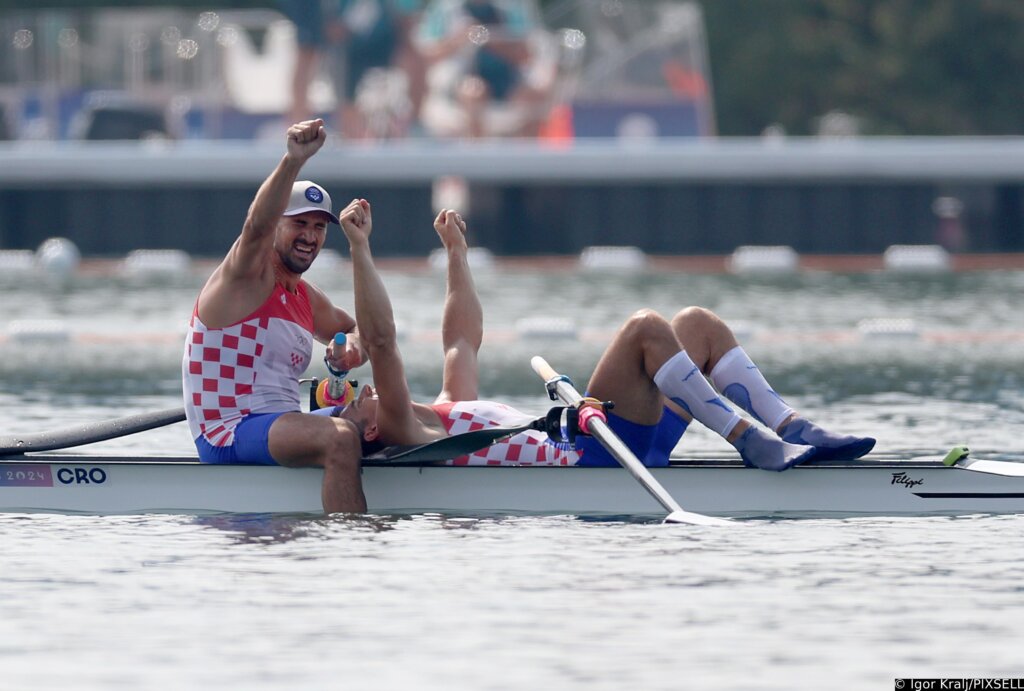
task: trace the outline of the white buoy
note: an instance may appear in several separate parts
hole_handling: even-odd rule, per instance
[[[27,343],[34,344],[53,344],[66,342],[72,336],[66,324],[58,320],[34,319],[14,320],[8,324],[7,331],[8,338],[13,342],[23,344]]]
[[[886,249],[883,255],[883,262],[886,270],[908,272],[941,272],[949,270],[951,266],[950,254],[940,245],[893,245]]]
[[[738,247],[728,259],[726,263],[729,271],[736,274],[757,273],[771,273],[775,274],[792,273],[799,269],[799,255],[791,246],[759,246],[749,245]]]
[[[734,337],[741,343],[752,341],[757,337],[759,328],[752,322],[739,320],[735,321],[730,320],[729,327],[732,332]]]
[[[582,268],[589,270],[614,270],[637,271],[646,268],[648,260],[646,254],[637,246],[589,246],[583,249],[579,257],[579,263]]]
[[[348,268],[348,261],[339,251],[329,248],[323,248],[319,253],[307,272],[308,276],[314,278],[324,278],[341,274],[346,276],[350,276],[351,272]]]
[[[493,253],[489,249],[482,247],[470,247],[467,251],[467,261],[471,269],[475,270],[480,269],[488,269],[493,268],[495,262]],[[447,252],[444,248],[438,248],[431,251],[428,259],[428,263],[431,269],[438,270],[446,270],[448,261]]]
[[[520,339],[545,340],[576,340],[578,336],[578,329],[574,321],[567,318],[548,316],[524,317],[516,321],[514,328]]]
[[[80,253],[76,245],[66,238],[56,237],[45,240],[36,251],[36,260],[38,267],[45,277],[53,279],[64,279],[70,277],[77,269],[81,259]]]
[[[0,276],[7,277],[22,277],[30,275],[36,271],[37,267],[35,253],[30,250],[0,250]]]
[[[918,338],[920,334],[916,322],[909,318],[874,318],[861,320],[856,327],[862,338],[912,339]]]
[[[191,258],[185,251],[172,249],[146,249],[131,251],[121,263],[121,272],[128,276],[142,277],[156,275],[180,275],[191,270]]]

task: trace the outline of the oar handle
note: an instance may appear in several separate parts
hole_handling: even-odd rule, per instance
[[[542,356],[535,356],[531,358],[531,367],[543,380],[548,381],[559,376],[559,375]]]
[[[567,377],[558,373],[545,359],[539,356],[534,356],[531,360],[531,365],[534,370],[545,382],[551,400],[561,399],[566,405],[577,406],[583,398],[575,388]]]

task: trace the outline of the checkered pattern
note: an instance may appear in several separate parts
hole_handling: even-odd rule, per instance
[[[233,444],[235,429],[244,417],[252,413],[286,412],[300,410],[297,380],[309,365],[312,355],[312,318],[305,292],[288,300],[279,285],[267,302],[247,319],[225,328],[209,330],[194,312],[186,341],[182,368],[187,418],[194,438],[202,437],[213,446],[221,447]]]
[[[554,444],[543,432],[530,430],[515,435],[472,454],[453,459],[451,465],[575,465],[579,458],[579,454],[565,445]],[[504,404],[487,401],[464,401],[433,406],[450,434],[454,434],[499,426],[512,426],[520,424],[532,418]]]

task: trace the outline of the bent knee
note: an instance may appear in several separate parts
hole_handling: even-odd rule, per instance
[[[628,334],[644,337],[656,336],[666,332],[669,327],[668,322],[659,313],[652,309],[644,308],[633,313],[628,319],[623,328]]]
[[[360,436],[357,428],[351,421],[334,418],[335,428],[333,433],[331,434],[324,461],[325,465],[348,468],[358,467],[361,459],[361,449]]]
[[[680,310],[672,319],[672,324],[673,328],[681,327],[693,328],[698,326],[721,322],[716,314],[707,308],[696,306],[690,306]]]

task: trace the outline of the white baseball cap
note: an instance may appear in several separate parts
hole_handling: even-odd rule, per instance
[[[312,181],[304,180],[294,182],[287,207],[283,216],[292,216],[313,211],[320,211],[325,212],[333,223],[339,224],[339,219],[332,213],[332,204],[330,196],[322,187]]]

